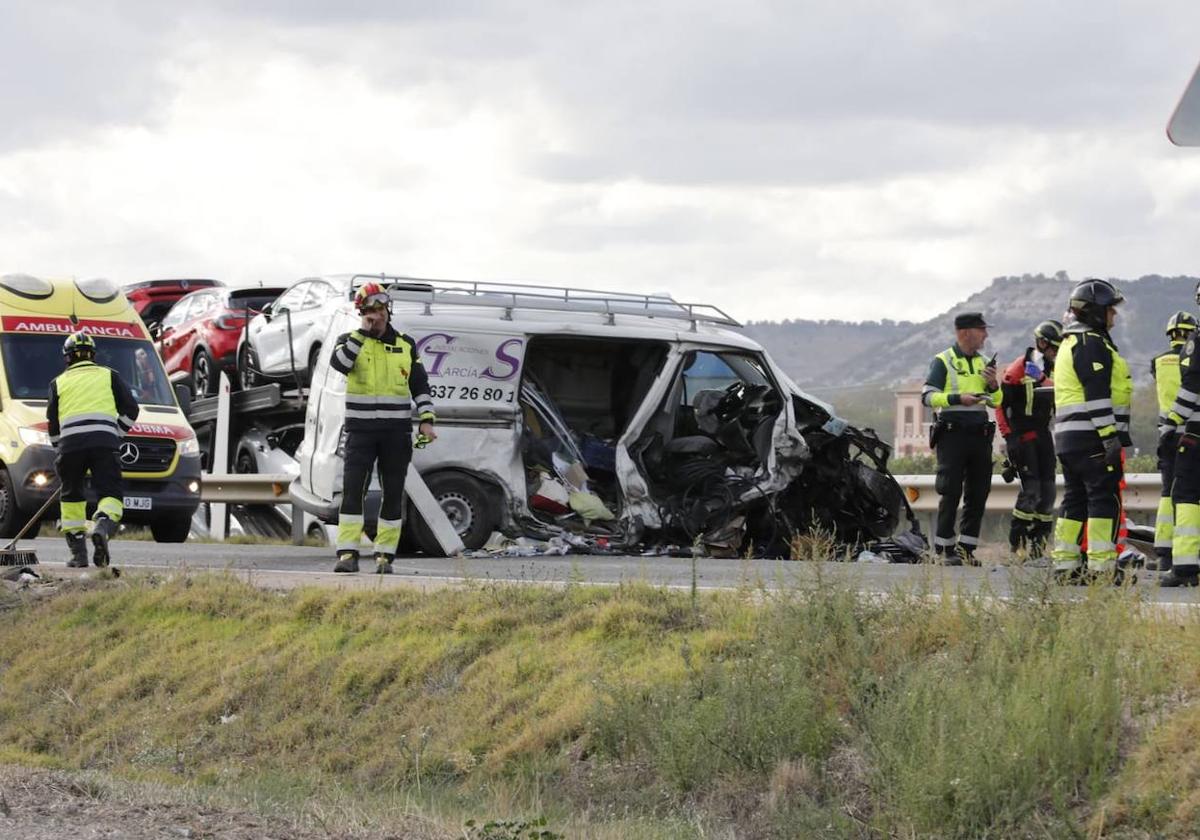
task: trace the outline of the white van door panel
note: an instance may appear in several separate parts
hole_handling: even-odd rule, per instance
[[[625,432],[616,443],[616,473],[623,498],[623,503],[620,518],[623,525],[638,519],[648,528],[658,528],[662,526],[658,503],[653,499],[647,482],[629,453],[628,446],[639,439],[649,421],[663,402],[674,383],[684,353],[677,342],[670,345],[660,374],[648,390],[640,406],[630,420]]]

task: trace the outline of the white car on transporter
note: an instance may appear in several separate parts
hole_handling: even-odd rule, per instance
[[[414,463],[468,549],[482,547],[493,531],[544,538],[571,533],[576,543],[592,543],[610,550],[703,543],[715,551],[787,557],[791,535],[819,527],[845,545],[871,545],[907,560],[925,545],[903,492],[887,470],[888,446],[837,417],[830,406],[802,392],[756,342],[737,331],[737,322],[713,306],[681,303],[662,295],[647,296],[539,286],[420,280],[401,277],[357,275],[332,281],[353,288],[372,279],[390,289],[393,326],[414,337],[428,373],[438,418],[439,440],[414,452]],[[335,338],[356,328],[360,319],[349,300],[337,300],[322,312],[328,324],[314,368],[303,441],[295,454],[301,471],[290,488],[295,502],[327,522],[335,522],[341,497],[345,377],[328,366]],[[426,552],[439,552],[438,544],[417,516],[407,532]],[[906,517],[908,532],[889,540]]]

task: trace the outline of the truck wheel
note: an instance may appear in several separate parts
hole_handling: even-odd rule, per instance
[[[14,537],[25,523],[27,516],[18,508],[11,478],[6,469],[0,468],[0,537],[9,538]]]
[[[156,542],[173,543],[180,543],[185,542],[191,530],[192,516],[185,514],[173,514],[158,517],[150,524],[151,532]]]
[[[465,474],[452,472],[442,472],[433,475],[426,479],[429,489],[444,511],[467,549],[472,550],[482,547],[496,527],[497,520],[488,491],[481,482]],[[442,550],[432,531],[428,528],[414,507],[409,507],[412,514],[412,531],[418,545],[426,555],[440,555]]]
[[[238,379],[243,389],[253,388],[263,384],[263,379],[256,371],[258,367],[258,358],[249,345],[243,345],[238,355],[237,363]]]
[[[192,376],[195,392],[198,398],[211,396],[215,394],[218,380],[214,362],[206,350],[202,348],[196,351],[193,361]]]

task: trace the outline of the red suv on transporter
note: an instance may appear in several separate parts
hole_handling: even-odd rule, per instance
[[[211,288],[193,292],[178,300],[162,320],[157,346],[169,376],[174,380],[191,379],[193,395],[197,398],[216,394],[220,370],[226,370],[236,388],[236,353],[240,337],[247,321],[283,292],[283,287],[254,287],[250,288]]]
[[[213,279],[186,279],[163,279],[135,282],[124,285],[123,290],[126,296],[147,327],[152,333],[175,302],[191,292],[205,288],[224,287],[223,282]]]

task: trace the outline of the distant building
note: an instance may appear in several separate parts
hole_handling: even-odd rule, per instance
[[[929,445],[929,432],[932,421],[932,412],[921,401],[923,382],[915,382],[901,386],[895,393],[896,400],[894,438],[894,454],[899,457],[927,456],[932,454]]]
[[[933,420],[932,411],[921,402],[923,382],[910,382],[895,390],[894,456],[899,457],[929,456],[934,454],[929,446],[929,433]],[[1003,455],[1003,440],[998,432],[993,441],[993,451],[997,454]]]

